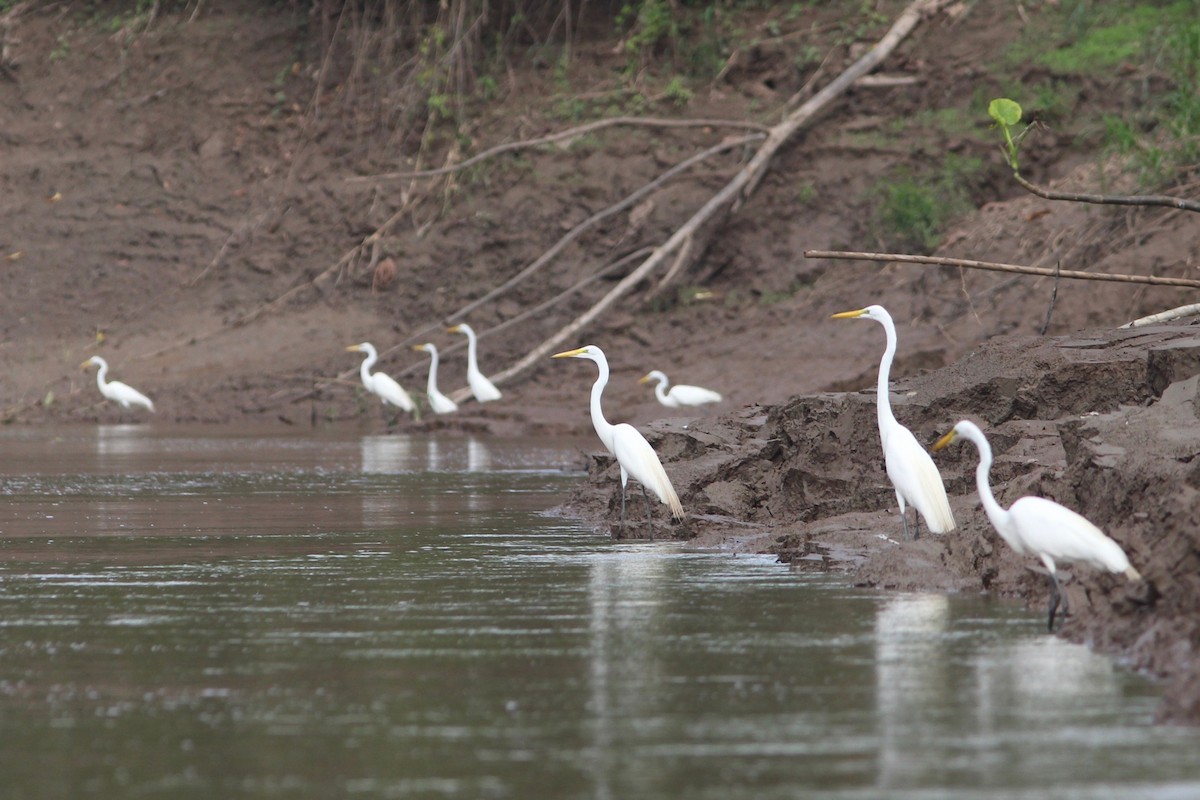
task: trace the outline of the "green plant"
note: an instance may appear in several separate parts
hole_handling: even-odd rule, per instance
[[[49,58],[52,62],[64,59],[70,54],[70,42],[68,34],[59,34],[56,38],[56,44],[53,50],[49,53]]]
[[[678,107],[686,106],[691,100],[693,95],[691,91],[684,83],[681,77],[675,75],[668,83],[664,90],[665,98]]]
[[[919,175],[906,170],[899,170],[875,186],[879,200],[874,215],[876,229],[889,245],[904,248],[930,252],[935,249],[946,226],[955,218],[972,208],[967,187],[968,178],[983,167],[978,159],[949,155],[936,173]]]
[[[1004,153],[1005,159],[1014,172],[1019,172],[1019,150],[1021,141],[1031,128],[1027,126],[1014,136],[1012,131],[1021,123],[1023,112],[1019,104],[1009,98],[996,98],[989,103],[988,110],[989,115],[1001,129],[1004,139]]]

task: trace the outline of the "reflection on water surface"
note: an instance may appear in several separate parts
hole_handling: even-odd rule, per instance
[[[1195,731],[1150,726],[1154,686],[1087,651],[1041,634],[1037,620],[1012,607],[975,598],[867,593],[824,578],[792,574],[767,558],[685,552],[665,544],[623,545],[542,513],[571,486],[589,442],[525,442],[451,437],[181,432],[144,425],[61,431],[5,431],[0,531],[0,797],[268,797],[561,798],[1194,797],[1200,795]]]

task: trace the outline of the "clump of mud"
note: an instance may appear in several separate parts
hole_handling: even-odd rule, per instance
[[[1168,680],[1162,719],[1200,722],[1200,681],[1194,670],[1200,644],[1200,328],[1182,325],[1047,338],[1009,338],[988,343],[951,366],[893,384],[894,412],[921,440],[930,443],[964,417],[982,424],[997,456],[990,476],[998,500],[1006,506],[1027,493],[1049,497],[1083,513],[1122,545],[1144,578],[1137,583],[1084,568],[1062,570],[1072,611],[1060,634],[1115,654]],[[948,535],[903,539],[878,440],[873,392],[805,395],[771,407],[748,407],[719,418],[661,420],[647,430],[689,512],[684,522],[672,525],[656,502],[654,536],[689,539],[697,546],[775,553],[798,569],[844,570],[859,584],[889,588],[989,592],[1021,598],[1038,609],[1047,602],[1046,577],[1033,559],[1016,556],[996,535],[978,505],[974,481],[977,452],[968,445],[937,454],[959,527]],[[627,526],[619,528],[619,470],[608,456],[595,456],[588,483],[569,501],[568,510],[610,526],[615,535],[647,536],[640,487],[630,484]]]

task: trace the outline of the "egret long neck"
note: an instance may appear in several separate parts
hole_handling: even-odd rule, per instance
[[[989,519],[1000,534],[1008,541],[1006,532],[1007,526],[1008,512],[999,505],[992,492],[989,478],[991,466],[993,462],[993,455],[989,442],[984,438],[972,438],[979,451],[980,460],[976,470],[976,484],[981,503]]]
[[[432,393],[437,391],[436,378],[438,366],[438,355],[436,351],[430,350],[431,361],[427,384],[427,390]]]
[[[102,392],[106,387],[106,375],[108,370],[108,366],[106,362],[100,361],[98,364],[98,370],[96,374],[96,378],[98,387]]]
[[[891,407],[889,389],[890,371],[897,347],[897,334],[894,324],[890,318],[879,320],[884,327],[886,338],[886,347],[880,363],[877,388],[877,418],[881,435],[895,420]]]
[[[478,372],[477,357],[477,342],[475,333],[469,329],[464,331],[468,339],[468,372]]]
[[[657,379],[655,390],[657,398],[662,404],[666,405],[671,402],[666,393],[667,379],[665,377]]]
[[[601,408],[601,397],[604,389],[609,379],[609,367],[605,361],[597,361],[599,375],[591,390],[590,409],[592,422],[598,436],[607,449],[612,450],[612,431],[614,427],[606,419]]]
[[[372,351],[367,351],[367,355],[361,364],[360,369],[360,375],[364,384],[370,385],[370,367],[376,363],[378,356],[376,352]]]

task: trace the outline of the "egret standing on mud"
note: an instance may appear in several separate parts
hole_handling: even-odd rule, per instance
[[[1056,562],[1078,562],[1114,573],[1124,573],[1130,581],[1139,580],[1141,576],[1130,564],[1128,557],[1119,545],[1081,515],[1051,500],[1033,496],[1021,497],[1006,510],[995,500],[989,481],[989,474],[994,455],[983,432],[973,422],[963,420],[933,445],[934,452],[941,450],[960,437],[973,442],[978,449],[980,458],[976,471],[976,484],[981,503],[992,525],[1009,546],[1020,555],[1033,554],[1039,557],[1048,570],[1050,594],[1047,629],[1052,630],[1056,612],[1061,600],[1064,618],[1069,612],[1069,602],[1058,581],[1056,571]]]
[[[99,367],[97,374],[97,384],[100,392],[106,398],[118,402],[123,408],[127,409],[134,405],[141,406],[154,413],[154,404],[148,397],[123,382],[117,381],[105,382],[108,366],[105,360],[98,356],[93,356],[80,364],[81,369],[86,369],[93,364]]]
[[[437,386],[437,372],[439,359],[436,347],[430,343],[413,345],[413,350],[429,352],[431,359],[427,385],[427,394],[432,410],[439,414],[451,413],[458,410],[457,404],[452,400],[440,392]]]
[[[884,328],[886,336],[886,348],[879,367],[877,391],[877,414],[879,431],[885,458],[886,472],[894,486],[905,536],[909,535],[906,517],[906,503],[911,503],[925,520],[932,533],[945,533],[954,529],[955,523],[940,474],[929,454],[910,431],[896,420],[891,409],[889,393],[889,376],[897,345],[897,333],[891,316],[882,306],[873,305],[863,309],[835,314],[834,319],[870,319],[879,322]],[[919,537],[919,519],[917,517],[912,538]]]
[[[666,390],[668,378],[662,371],[653,370],[639,380],[639,384],[656,380],[655,393],[658,400],[663,406],[678,408],[684,406],[698,406],[709,403],[717,403],[722,401],[722,395],[712,390],[697,386],[682,384],[677,384]]]
[[[415,410],[415,405],[409,395],[395,380],[385,373],[378,371],[372,374],[369,370],[376,362],[378,358],[377,351],[371,343],[365,342],[356,345],[346,346],[346,350],[350,352],[364,352],[366,356],[360,367],[360,374],[362,382],[367,391],[378,396],[384,405],[390,404],[398,407],[404,411],[411,412]]]
[[[642,434],[631,425],[624,423],[613,425],[604,416],[601,405],[601,396],[609,378],[609,366],[605,355],[599,347],[590,345],[556,354],[552,358],[580,358],[592,360],[598,365],[599,375],[591,390],[590,410],[593,426],[602,443],[616,457],[621,473],[621,527],[623,532],[625,525],[626,488],[630,474],[641,483],[647,507],[647,522],[652,540],[653,534],[651,507],[646,489],[653,491],[662,503],[669,506],[675,519],[682,519],[684,512],[678,497],[656,453]]]
[[[461,323],[448,329],[448,332],[465,334],[468,339],[468,358],[467,379],[472,392],[477,401],[481,403],[500,399],[502,393],[482,372],[478,367],[477,354],[477,337],[471,326],[465,323]]]

